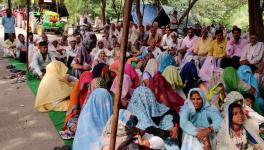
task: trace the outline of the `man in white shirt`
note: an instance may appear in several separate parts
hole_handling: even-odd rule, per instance
[[[171,31],[170,26],[167,26],[166,29],[166,34],[163,36],[161,44],[161,46],[165,51],[167,49],[169,45],[172,41],[171,37],[170,34],[171,36]]]
[[[69,41],[69,45],[66,49],[66,56],[67,58],[66,63],[69,68],[71,67],[72,59],[73,61],[74,57],[76,57],[77,54],[76,39],[75,37],[71,37],[67,40]]]
[[[53,40],[48,46],[48,49],[51,54],[52,52],[52,54],[55,58],[59,60],[63,60],[65,57],[65,50],[60,44],[59,46],[59,42],[57,40]]]
[[[177,32],[178,24],[177,13],[178,12],[174,10],[172,14],[170,16],[170,25],[171,29],[175,32]]]
[[[144,59],[144,58],[148,53],[152,53],[153,54],[155,58],[159,58],[158,57],[162,52],[159,47],[156,47],[156,43],[155,39],[153,39],[150,41],[150,45],[149,46],[144,48],[139,56],[137,56],[137,59],[140,60]]]
[[[9,36],[7,40],[4,41],[3,45],[4,57],[11,57],[16,58],[16,48],[17,40],[15,38],[14,34],[11,33],[7,36]]]
[[[116,29],[116,25],[113,23],[112,22],[110,29],[110,37],[115,36],[115,37],[119,37],[119,33],[120,34],[118,30]]]
[[[10,9],[7,9],[6,12],[7,16],[3,17],[2,20],[2,24],[4,27],[4,40],[7,40],[8,39],[8,35],[11,34],[15,35],[13,36],[16,37],[15,32],[15,18],[16,17],[12,16],[12,13]]]
[[[254,65],[262,72],[264,68],[264,44],[262,42],[258,42],[257,39],[257,35],[255,34],[251,34],[250,37],[250,43],[246,45],[244,49],[243,50],[240,60],[240,64],[243,65]]]
[[[91,51],[90,55],[93,57],[97,56],[95,55],[99,53],[98,52],[102,51],[102,49],[105,53],[107,57],[108,57],[112,56],[112,52],[110,51],[106,48],[105,48],[103,40],[99,40],[97,43],[97,46]]]
[[[104,45],[104,47],[110,50],[112,50],[112,43],[111,45],[112,42],[110,37],[108,36],[110,36],[108,31],[107,30],[104,34],[103,38],[102,38]]]
[[[19,58],[19,61],[25,63],[26,61],[26,56],[27,46],[25,40],[25,38],[23,34],[19,34],[18,37],[18,41],[16,47],[16,56],[18,60]]]
[[[43,41],[39,43],[39,51],[34,53],[32,63],[30,65],[30,69],[33,73],[33,74],[37,75],[39,79],[42,79],[46,71],[46,67],[51,61],[55,61],[56,60],[54,56],[49,52],[48,51],[48,43],[44,41]]]

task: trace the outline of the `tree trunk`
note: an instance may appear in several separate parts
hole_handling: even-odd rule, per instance
[[[117,18],[117,24],[119,21],[120,17],[120,13],[117,8],[116,4],[116,0],[112,0],[112,6],[114,11]]]
[[[135,0],[136,6],[136,13],[138,21],[138,26],[143,24],[143,17],[140,10],[140,0]]]
[[[248,6],[249,20],[249,31],[250,33],[254,33],[255,31],[255,16],[254,9],[255,11],[254,7],[255,7],[253,0],[248,0]]]
[[[178,24],[180,25],[188,14],[189,14],[190,10],[192,9],[194,5],[198,0],[193,0],[185,11],[180,18]]]
[[[101,8],[101,18],[104,25],[105,25],[106,21],[105,11],[106,5],[106,0],[101,0],[101,6],[100,4]]]
[[[255,32],[258,33],[259,33],[258,36],[258,40],[264,42],[264,28],[262,14],[260,0],[254,0],[255,2]]]
[[[12,5],[11,0],[8,0],[8,7],[11,11],[12,9]]]
[[[249,31],[250,33],[254,33],[258,34],[258,40],[264,42],[264,34],[261,33],[264,33],[264,27],[263,23],[262,12],[261,7],[260,0],[248,0],[248,4],[249,18]]]

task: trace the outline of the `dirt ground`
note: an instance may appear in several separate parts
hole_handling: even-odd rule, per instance
[[[52,150],[56,146],[63,146],[63,141],[61,140],[49,118],[47,113],[40,113],[35,111],[34,108],[35,97],[27,87],[26,83],[21,83],[13,84],[15,80],[5,79],[2,78],[10,73],[8,71],[5,66],[9,65],[8,60],[0,57],[0,149],[3,150]],[[2,44],[3,38],[3,29],[4,28],[0,27],[0,40]],[[2,50],[0,50],[0,56],[2,56]],[[24,32],[22,31],[18,31],[19,33]]]

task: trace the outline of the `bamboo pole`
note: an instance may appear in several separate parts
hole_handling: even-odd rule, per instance
[[[29,52],[28,54],[29,50],[29,36],[28,38],[29,30],[29,18],[30,4],[30,0],[27,0],[27,25],[26,29],[27,35],[27,40],[26,38],[27,42],[26,40],[27,45],[25,46],[27,46],[26,57],[26,61],[27,73],[29,71],[28,56]]]
[[[117,78],[117,92],[115,93],[114,102],[114,107],[112,119],[111,129],[110,146],[110,150],[114,150],[115,149],[116,137],[118,120],[119,112],[119,107],[122,89],[123,78],[125,61],[127,46],[129,29],[130,21],[131,10],[132,4],[132,0],[125,0],[124,16],[123,25],[123,32],[121,42],[121,52],[120,63],[120,67],[118,71]]]

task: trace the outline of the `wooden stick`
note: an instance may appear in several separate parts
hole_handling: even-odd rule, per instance
[[[27,72],[29,72],[29,63],[28,65],[29,61],[28,63],[29,48],[29,36],[28,38],[29,30],[29,18],[30,4],[30,0],[27,0],[27,28],[26,26],[27,30],[26,28],[27,34],[27,40],[26,38],[27,42],[26,40],[27,47],[26,56],[26,62]]]
[[[123,26],[123,32],[121,42],[121,50],[120,63],[120,67],[118,71],[117,78],[117,92],[115,93],[114,102],[114,107],[112,119],[111,129],[110,146],[110,150],[115,150],[116,137],[118,121],[119,111],[119,107],[122,89],[123,78],[125,62],[126,53],[128,40],[129,27],[130,23],[130,19],[132,3],[132,0],[125,0],[125,4]]]

